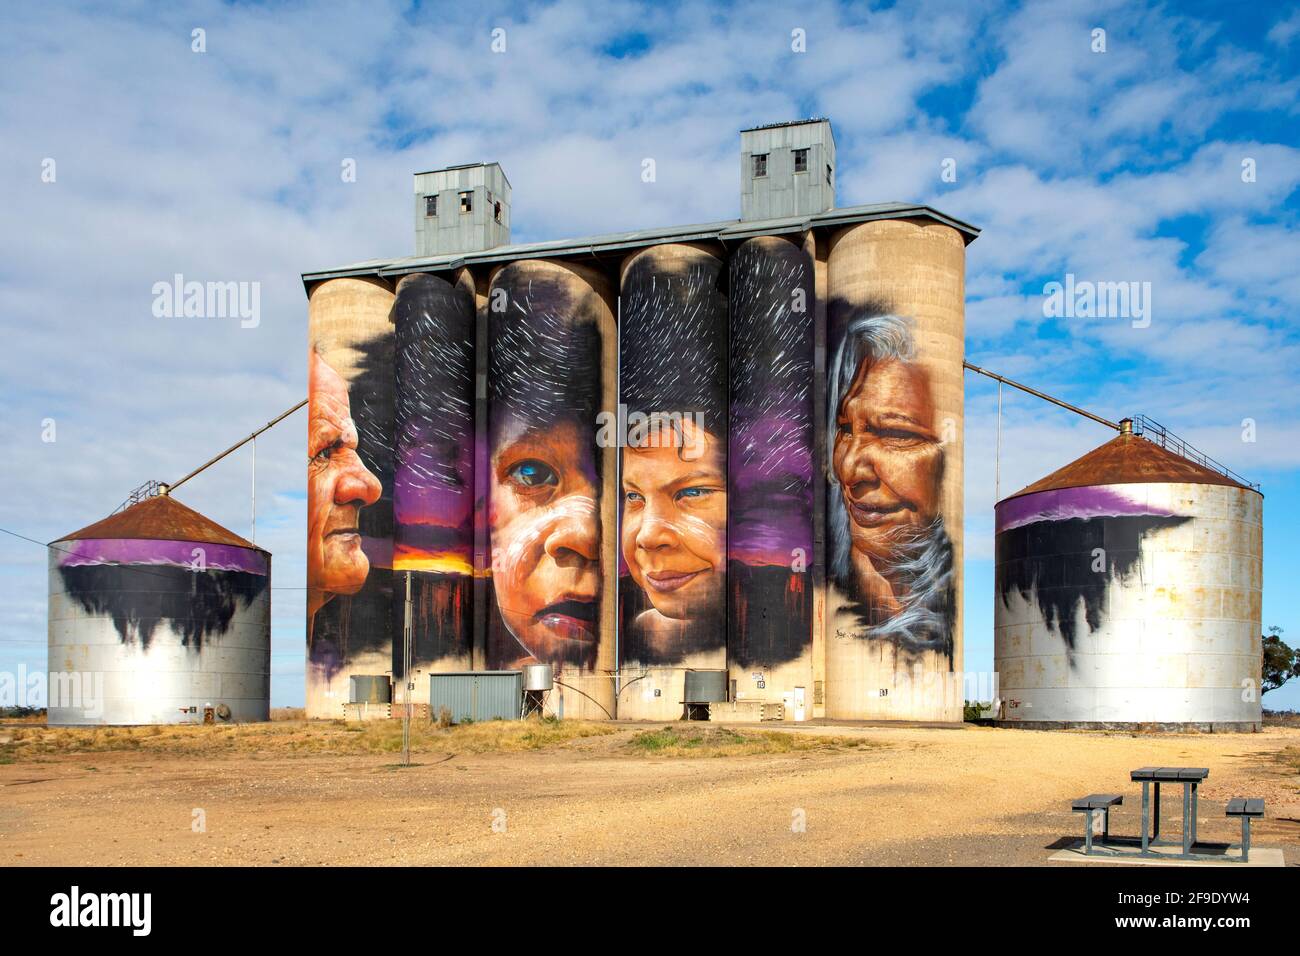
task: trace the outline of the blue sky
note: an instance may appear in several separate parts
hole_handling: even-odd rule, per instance
[[[513,183],[513,236],[521,242],[738,216],[738,129],[817,113],[834,121],[840,203],[923,201],[985,229],[968,251],[968,358],[1113,418],[1144,412],[1263,486],[1265,497],[1265,620],[1300,642],[1300,374],[1300,142],[1300,8],[1293,4],[996,3],[790,4],[331,4],[166,4],[6,6],[0,14],[0,367],[7,494],[0,502],[0,526],[46,542],[104,516],[144,479],[173,480],[305,395],[305,270],[411,252],[410,173],[463,161],[500,160]],[[303,701],[303,422],[295,419],[258,440],[258,542],[274,553],[273,703]],[[966,669],[992,667],[992,521],[996,386],[967,377]],[[1004,393],[1002,494],[1015,490],[1107,439],[1106,430],[1021,394]],[[39,547],[0,535],[0,671],[45,668],[45,554]],[[237,320],[154,318],[152,285],[179,272],[188,279],[261,282],[261,324],[243,329]],[[1152,324],[1140,330],[1124,319],[1043,319],[1043,286],[1070,273],[1083,280],[1151,282]],[[247,448],[186,486],[180,499],[240,533],[249,533],[250,458]],[[1300,682],[1264,698],[1269,707],[1300,708]],[[657,182],[641,182],[643,158],[656,159]],[[806,53],[791,52],[793,30],[805,31]],[[206,53],[191,51],[194,29],[205,30]],[[356,182],[341,180],[344,160],[356,160]],[[1256,422],[1256,441],[1242,441],[1242,420]],[[505,52],[490,50],[496,28],[505,30]],[[940,179],[947,159],[956,160],[956,182]],[[42,182],[44,160],[54,159],[55,182]],[[1093,52],[1096,28],[1105,30],[1106,52]],[[1254,160],[1254,182],[1243,182],[1242,161]]]

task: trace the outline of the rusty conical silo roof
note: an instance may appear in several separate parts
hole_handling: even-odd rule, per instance
[[[128,508],[56,540],[107,539],[143,539],[166,540],[219,544],[261,551],[265,550],[223,527],[168,495],[158,495],[143,500]]]
[[[1069,488],[1132,483],[1182,483],[1247,487],[1227,475],[1199,464],[1138,435],[1121,433],[1113,439],[1054,472],[1007,497],[1003,501],[1039,492]]]

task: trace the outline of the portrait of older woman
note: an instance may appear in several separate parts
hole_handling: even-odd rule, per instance
[[[307,579],[309,636],[316,612],[335,595],[354,595],[365,585],[371,564],[362,548],[360,509],[377,502],[382,491],[379,479],[366,467],[358,453],[358,428],[353,419],[347,383],[316,349],[311,350],[309,363],[308,482],[308,534]]]
[[[622,456],[622,505],[621,554],[628,573],[620,585],[622,659],[638,664],[677,664],[706,652],[722,652],[726,642],[728,389],[727,368],[727,300],[723,288],[720,258],[698,247],[682,245],[647,249],[628,265],[623,275],[620,400],[626,405],[630,423]],[[633,415],[645,423],[639,428],[632,426]]]
[[[951,654],[955,603],[952,546],[939,508],[945,460],[928,372],[917,360],[910,321],[897,315],[855,315],[842,303],[832,303],[832,311],[840,311],[843,333],[827,373],[833,436],[828,448],[831,491],[828,497],[831,579],[852,600],[849,611],[863,628],[858,637],[891,641],[903,652],[938,651]]]
[[[489,667],[513,667],[533,661],[590,668],[598,651],[601,591],[599,505],[602,467],[595,440],[602,382],[600,309],[604,307],[589,285],[573,271],[520,261],[503,268],[492,281],[489,299],[505,304],[503,311],[489,311],[489,431],[488,519],[493,597],[488,642]]]

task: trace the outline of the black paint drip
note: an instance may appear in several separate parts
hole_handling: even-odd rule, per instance
[[[1177,526],[1189,521],[1191,517],[1138,515],[1067,519],[1037,522],[1002,532],[996,539],[996,586],[1004,607],[1009,608],[1008,597],[1015,589],[1027,603],[1034,599],[1048,627],[1061,635],[1072,656],[1076,637],[1075,611],[1082,602],[1090,633],[1098,630],[1107,611],[1107,589],[1111,581],[1127,582],[1140,564],[1142,538],[1151,532]],[[1095,572],[1096,548],[1104,551],[1105,570]]]
[[[200,652],[205,638],[225,633],[239,604],[250,605],[267,587],[267,576],[248,572],[211,569],[201,572],[173,566],[105,564],[63,567],[59,569],[67,593],[77,601],[87,613],[110,617],[123,644],[138,642],[147,651],[157,628],[164,620],[180,635],[182,645]]]

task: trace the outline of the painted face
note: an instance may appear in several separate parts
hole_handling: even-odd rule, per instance
[[[656,610],[667,618],[682,619],[698,616],[717,607],[722,600],[726,550],[727,489],[722,444],[690,419],[683,420],[679,439],[657,442],[658,447],[627,447],[623,456],[623,504],[622,553],[634,580],[645,592]]]
[[[874,363],[863,362],[838,412],[832,465],[850,520],[852,547],[868,557],[889,558],[900,529],[928,524],[937,516],[943,453],[934,426],[935,415],[927,374],[918,366],[893,359]]]
[[[570,421],[543,431],[522,431],[516,438],[506,432],[492,461],[489,516],[493,554],[493,587],[503,620],[527,653],[548,663],[578,659],[597,642],[600,580],[597,493],[590,435]]]
[[[358,432],[351,417],[347,386],[340,375],[312,350],[309,371],[308,478],[308,587],[314,591],[338,594],[354,594],[364,585],[370,564],[362,550],[358,522],[360,509],[377,501],[382,491],[379,480],[366,468],[357,454]]]

